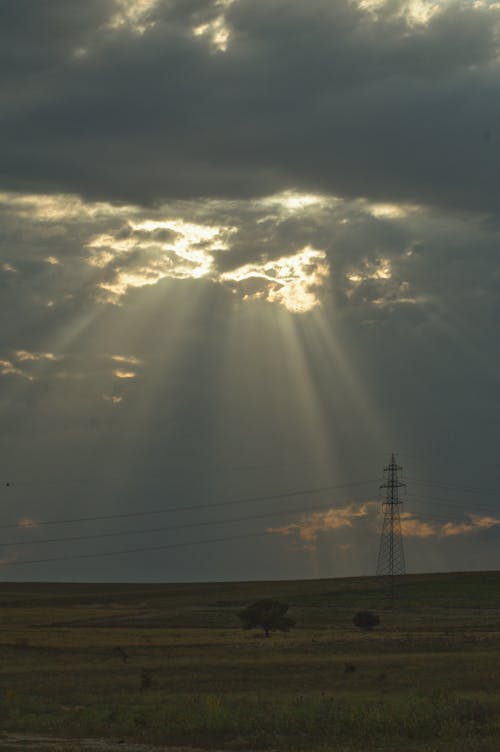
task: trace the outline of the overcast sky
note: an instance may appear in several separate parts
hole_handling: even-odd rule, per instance
[[[402,509],[408,572],[499,568],[500,526],[499,400],[500,168],[500,4],[486,0],[84,0],[2,0],[0,6],[0,479],[0,544],[2,579],[105,580],[191,580],[324,577],[374,574],[379,543],[382,471],[393,451],[404,468],[407,491]]]

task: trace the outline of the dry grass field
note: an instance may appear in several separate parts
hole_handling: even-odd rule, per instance
[[[72,738],[101,737],[137,743],[235,750],[293,749],[353,752],[363,750],[425,750],[436,752],[497,752],[500,748],[500,572],[406,576],[393,599],[375,578],[307,581],[169,585],[7,583],[0,586],[1,609],[0,638],[0,713],[3,732]],[[261,631],[242,631],[236,613],[247,604],[264,596],[286,601],[297,626],[290,632],[265,638]],[[379,614],[381,625],[371,633],[362,633],[352,625],[352,615],[363,608]]]

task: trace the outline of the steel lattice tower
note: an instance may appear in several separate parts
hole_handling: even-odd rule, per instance
[[[405,483],[400,482],[398,474],[403,468],[397,465],[395,455],[392,453],[389,465],[383,469],[387,480],[379,487],[386,490],[386,497],[383,503],[384,518],[380,541],[380,545],[377,566],[377,576],[390,577],[406,574],[400,515],[400,506],[402,502],[399,497],[399,489],[405,487]]]

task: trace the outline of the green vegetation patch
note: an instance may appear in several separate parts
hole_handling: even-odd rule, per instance
[[[127,705],[99,703],[77,708],[58,707],[42,698],[9,696],[1,703],[1,720],[4,730],[17,729],[22,722],[24,731],[36,731],[53,734],[81,736],[96,735],[119,736],[172,745],[227,746],[235,749],[260,748],[307,749],[339,744],[362,748],[368,743],[375,745],[408,741],[422,742],[440,740],[494,738],[498,730],[498,715],[494,705],[436,691],[432,694],[408,693],[401,697],[378,700],[352,699],[348,701],[331,696],[315,698],[301,695],[285,701],[209,694],[203,696],[155,698],[154,702],[136,701]]]

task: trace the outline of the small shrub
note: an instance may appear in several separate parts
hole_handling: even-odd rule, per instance
[[[372,612],[368,611],[360,611],[355,614],[353,618],[353,624],[360,629],[366,631],[370,631],[380,624],[380,620],[378,615]]]

